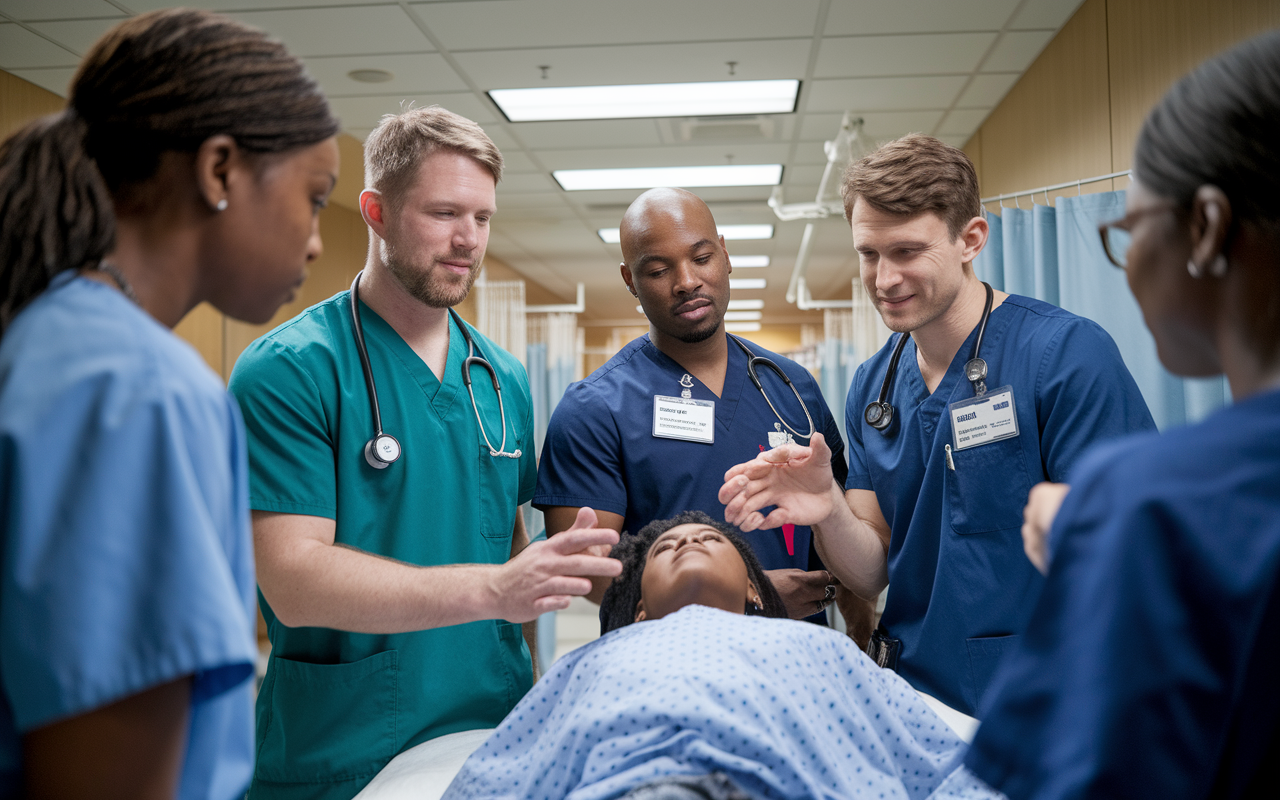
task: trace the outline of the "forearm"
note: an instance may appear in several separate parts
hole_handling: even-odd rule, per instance
[[[313,541],[297,542],[287,557],[259,560],[259,582],[269,605],[282,623],[291,627],[324,627],[359,633],[392,634],[447,626],[498,617],[498,565],[477,564],[421,567],[399,562],[343,546]]]
[[[861,598],[869,600],[876,598],[888,583],[886,547],[881,532],[858,516],[851,507],[851,501],[833,480],[832,513],[823,521],[812,526],[815,536],[815,545],[823,562],[845,587]]]

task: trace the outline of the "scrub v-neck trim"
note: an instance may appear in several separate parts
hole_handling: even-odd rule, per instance
[[[396,360],[412,377],[427,401],[441,420],[445,419],[463,387],[460,370],[460,365],[466,357],[465,339],[453,319],[453,315],[449,313],[449,346],[442,378],[438,379],[429,367],[392,326],[361,300],[361,317],[366,333],[366,339],[373,338],[386,348]]]
[[[705,384],[660,350],[646,332],[644,351],[653,363],[668,373],[674,373],[676,388],[681,376],[689,374],[694,383],[692,394],[694,399],[714,401],[717,426],[727,432],[731,429],[746,381],[746,356],[734,341],[728,340],[729,334],[725,332],[726,344],[729,349],[724,384],[722,394],[718,397]],[[655,387],[654,395],[677,396],[674,388],[669,394],[660,387]],[[699,396],[699,388],[703,396]]]

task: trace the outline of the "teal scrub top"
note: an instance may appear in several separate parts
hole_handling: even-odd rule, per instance
[[[373,433],[372,413],[352,329],[348,291],[312,307],[253,343],[239,359],[229,385],[241,405],[248,431],[252,509],[335,519],[337,543],[420,566],[506,562],[518,506],[531,498],[536,478],[532,407],[526,374],[518,361],[472,328],[475,345],[499,373],[506,413],[508,450],[521,448],[521,459],[490,456],[460,372],[468,350],[456,323],[451,323],[448,360],[441,381],[388,324],[361,302],[361,318],[379,397],[383,429],[401,442],[402,457],[384,470],[370,468],[362,452]],[[257,705],[257,766],[250,794],[253,798],[351,797],[396,754],[423,741],[453,732],[496,726],[532,684],[530,657],[519,626],[498,619],[405,634],[377,635],[284,626],[260,596],[273,648]],[[473,366],[474,399],[495,446],[502,437],[498,399],[486,371]]]

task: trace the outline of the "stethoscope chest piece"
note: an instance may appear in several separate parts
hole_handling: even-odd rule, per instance
[[[886,402],[875,401],[869,404],[864,411],[864,419],[874,430],[885,431],[893,421],[894,411],[893,406]]]
[[[401,447],[397,439],[389,434],[380,433],[366,443],[364,450],[365,459],[370,466],[376,469],[383,469],[398,460],[401,454]]]

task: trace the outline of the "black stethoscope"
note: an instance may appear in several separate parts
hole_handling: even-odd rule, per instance
[[[869,426],[883,433],[892,423],[895,411],[888,400],[893,378],[896,372],[902,351],[909,336],[908,332],[903,332],[896,343],[878,399],[869,404],[864,411],[864,419]],[[982,282],[986,292],[985,304],[971,358],[964,366],[965,377],[973,384],[976,396],[983,396],[986,392],[987,363],[978,356],[993,303],[993,289],[988,283]]]
[[[748,376],[782,425],[796,437],[810,439],[815,431],[815,427],[807,406],[796,388],[788,376],[770,359],[753,354],[738,337],[730,335],[731,339],[741,348],[748,358],[747,371]],[[757,374],[757,366],[763,366],[775,372],[793,392],[805,414],[810,431],[806,434],[802,434],[790,426],[778,411],[767,394]]]
[[[453,310],[449,309],[450,315],[461,332],[468,347],[468,356],[462,364],[462,376],[469,395],[480,431],[492,457],[521,458],[522,452],[519,448],[510,453],[505,450],[506,434],[505,410],[499,380],[495,370],[482,353],[478,356],[474,341],[466,325]],[[364,446],[364,456],[369,465],[376,469],[384,469],[400,457],[402,450],[398,440],[383,431],[377,394],[360,318],[358,288],[362,271],[356,275],[351,287],[350,296],[354,334],[369,395],[374,426],[374,436]],[[473,365],[479,365],[489,373],[499,403],[503,435],[501,445],[495,450],[487,435],[473,392],[470,370]]]

